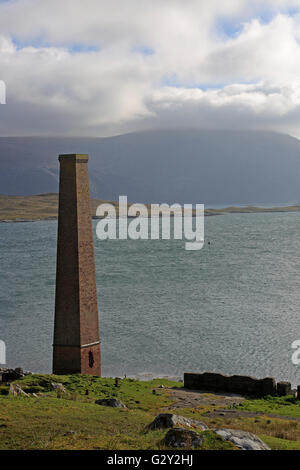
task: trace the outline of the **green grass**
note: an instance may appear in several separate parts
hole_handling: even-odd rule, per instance
[[[293,441],[280,438],[275,438],[271,436],[260,435],[261,439],[273,450],[300,450],[300,441]]]
[[[293,417],[300,418],[300,400],[298,400],[292,396],[282,397],[278,397],[268,396],[262,399],[256,399],[246,400],[238,406],[238,409],[242,411],[258,412],[275,414],[283,416],[288,416]]]
[[[147,427],[157,414],[165,411],[172,402],[167,390],[158,387],[182,387],[182,383],[159,379],[148,382],[126,379],[120,380],[120,386],[116,388],[114,379],[76,375],[64,376],[32,375],[16,381],[26,392],[38,394],[39,398],[13,397],[1,393],[7,393],[8,387],[0,386],[0,449],[100,449],[114,450],[167,449],[162,443],[166,430],[149,431]],[[223,427],[245,430],[256,434],[273,449],[300,449],[300,424],[294,421],[275,418],[270,421],[262,415],[257,419],[245,417],[232,419],[210,418],[203,414],[210,409],[206,406],[191,409],[185,408],[177,409],[174,413],[204,421],[211,429]],[[261,411],[265,413],[275,413],[290,416],[298,415],[300,406],[291,398],[272,398],[262,400],[246,400],[238,409],[245,411]],[[204,438],[203,450],[230,450],[236,447],[210,431],[200,433]],[[95,405],[95,399],[116,397],[126,405],[128,409],[118,409]],[[66,387],[66,394],[61,394],[51,389],[51,382],[60,382]]]
[[[166,386],[183,386],[169,381],[156,380],[149,382],[144,382],[128,379],[120,380],[120,387],[115,387],[115,380],[109,379],[77,375],[65,376],[32,375],[17,381],[26,393],[39,393],[39,398],[29,398],[5,396],[0,396],[0,449],[143,449],[160,448],[160,443],[165,435],[164,431],[147,432],[146,427],[154,418],[161,406],[167,406],[170,402],[166,394],[157,389],[162,383]],[[114,397],[120,399],[129,409],[117,409],[100,406],[94,403],[96,399]],[[65,387],[68,393],[62,395],[51,389],[51,382],[61,382]],[[156,393],[151,393],[155,387]]]
[[[48,398],[41,399],[13,398],[1,398],[0,403],[0,449],[129,449],[150,448],[156,445],[156,441],[163,438],[163,433],[151,433],[148,437],[145,431],[145,426],[149,420],[148,414],[140,410],[134,411],[102,407],[91,403],[85,403],[62,399]]]
[[[211,431],[205,431],[201,433],[204,437],[204,443],[202,449],[203,450],[237,450],[237,449],[231,442],[227,442],[222,439],[222,438]]]
[[[26,393],[46,393],[50,396],[57,397],[57,392],[51,390],[51,382],[58,382],[63,384],[67,390],[66,398],[83,402],[94,403],[95,399],[110,398],[116,398],[122,401],[130,410],[137,409],[147,411],[156,410],[171,403],[164,391],[157,388],[161,385],[168,387],[182,387],[183,383],[178,383],[166,380],[156,379],[148,382],[144,382],[132,379],[123,379],[119,381],[119,387],[115,387],[115,380],[110,378],[100,378],[91,376],[75,375],[64,376],[46,375],[32,375],[16,381]],[[155,388],[156,394],[151,393]],[[88,395],[85,394],[88,390]]]

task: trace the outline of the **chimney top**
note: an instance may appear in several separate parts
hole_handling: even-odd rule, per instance
[[[59,161],[87,161],[89,160],[89,156],[86,154],[61,154],[63,155],[59,155]]]

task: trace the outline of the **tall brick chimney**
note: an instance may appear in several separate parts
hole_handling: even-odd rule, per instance
[[[101,376],[100,338],[99,327],[93,240],[88,169],[88,155],[69,154],[71,155],[60,155],[59,217],[58,223],[57,262],[54,335],[53,374],[67,374],[78,373]]]

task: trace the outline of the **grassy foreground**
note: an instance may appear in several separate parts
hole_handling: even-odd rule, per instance
[[[181,388],[183,384],[161,379],[145,382],[129,379],[120,380],[120,387],[115,387],[114,379],[83,376],[62,376],[32,375],[16,381],[26,393],[37,393],[39,397],[14,397],[7,394],[8,388],[0,385],[0,449],[77,449],[114,450],[167,449],[162,443],[166,430],[149,431],[146,426],[161,412],[171,412],[203,421],[212,429],[219,427],[246,430],[254,433],[273,449],[300,449],[300,422],[285,417],[300,417],[300,406],[292,397],[284,398],[268,398],[264,400],[246,400],[237,407],[242,411],[259,411],[265,413],[276,413],[279,417],[270,419],[267,415],[260,415],[259,419],[245,416],[233,418],[210,418],[206,415],[219,406],[198,406],[194,408],[182,408],[172,411],[166,410],[172,403],[168,388]],[[225,450],[235,449],[234,445],[224,441],[210,430],[201,433],[205,439],[203,450]],[[128,408],[124,409],[103,407],[95,404],[97,398],[119,398]],[[61,382],[68,392],[64,393],[51,390],[51,382]]]

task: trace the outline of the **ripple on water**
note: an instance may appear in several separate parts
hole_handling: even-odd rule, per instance
[[[119,241],[95,242],[95,251],[104,375],[129,375],[171,376],[182,377],[184,371],[217,371],[225,373],[238,373],[260,377],[271,376],[298,384],[298,368],[291,363],[291,343],[299,338],[298,318],[300,307],[300,235],[300,213],[285,214],[240,214],[206,218],[206,238],[212,242],[198,252],[186,252],[182,241]],[[0,224],[0,260],[3,274],[0,279],[0,338],[6,342],[9,365],[22,367],[33,371],[50,372],[51,368],[54,305],[57,226],[55,222],[40,222],[33,224]]]

